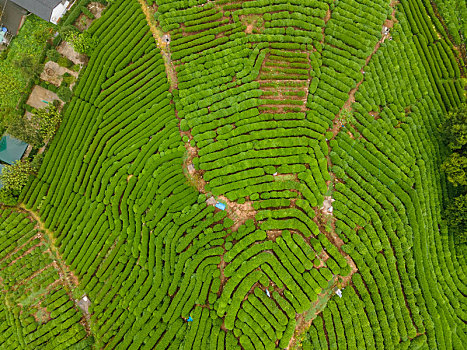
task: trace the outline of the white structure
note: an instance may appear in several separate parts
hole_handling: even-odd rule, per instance
[[[65,1],[65,3],[59,3],[52,11],[51,17],[50,18],[50,22],[54,24],[57,24],[59,20],[66,12],[70,3],[69,1]]]
[[[59,20],[71,6],[70,1],[66,0],[9,0],[17,5],[22,8],[34,14],[43,19],[52,23],[57,24]]]
[[[342,298],[342,293],[341,289],[337,289],[335,293],[341,298]]]

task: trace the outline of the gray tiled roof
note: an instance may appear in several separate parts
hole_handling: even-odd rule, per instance
[[[23,17],[27,12],[26,10],[9,0],[0,0],[0,10],[5,9],[2,18],[1,16],[0,24],[6,27],[11,34],[16,35],[17,33]]]
[[[49,21],[53,10],[62,0],[9,0],[40,17],[45,20]]]

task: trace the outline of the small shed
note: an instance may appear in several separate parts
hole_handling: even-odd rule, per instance
[[[0,161],[9,164],[13,164],[16,160],[20,160],[24,153],[28,145],[28,144],[9,135],[4,135],[0,140]]]

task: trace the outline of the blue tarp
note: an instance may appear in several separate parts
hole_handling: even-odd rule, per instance
[[[0,161],[9,164],[13,164],[17,160],[21,159],[22,156],[27,148],[28,144],[22,141],[12,137],[9,135],[4,135],[0,141]]]
[[[225,204],[218,202],[217,202],[215,206],[217,208],[221,210],[225,210],[226,206]]]

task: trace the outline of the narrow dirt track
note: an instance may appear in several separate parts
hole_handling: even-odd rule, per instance
[[[74,299],[72,295],[72,291],[78,287],[79,283],[78,279],[65,263],[58,250],[55,244],[55,240],[51,231],[47,229],[38,214],[34,211],[30,210],[25,207],[24,203],[20,203],[18,207],[19,210],[27,214],[34,220],[37,222],[37,228],[46,234],[50,242],[49,248],[52,254],[56,259],[50,265],[54,267],[58,271],[60,278],[65,286],[67,287],[70,299],[74,301]],[[91,335],[90,319],[89,315],[85,315],[83,314],[81,322],[85,328],[88,335]],[[41,237],[41,241],[43,241],[45,237]]]

